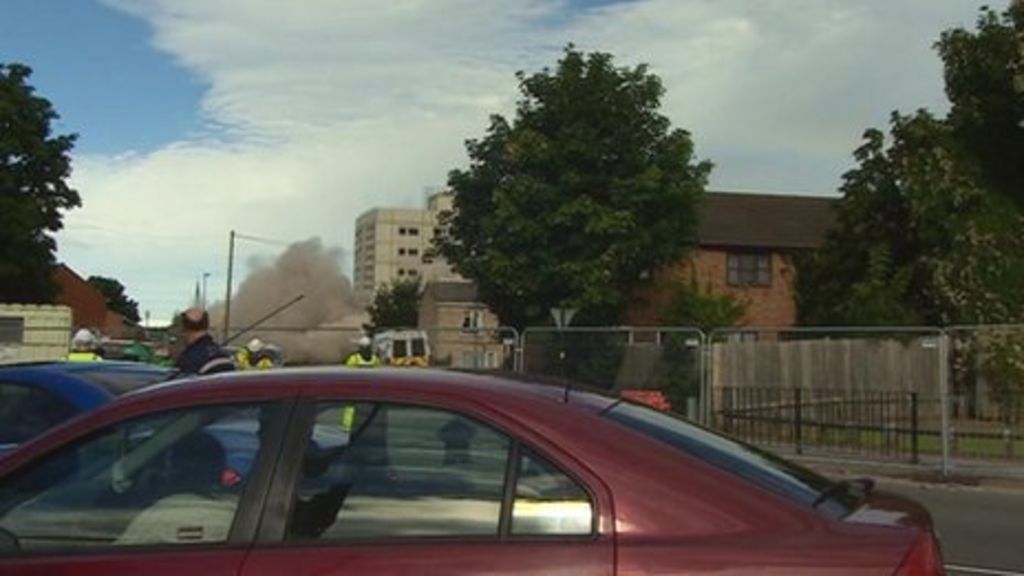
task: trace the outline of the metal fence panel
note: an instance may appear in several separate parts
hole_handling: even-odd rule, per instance
[[[948,367],[951,381],[950,414],[951,453],[954,461],[985,460],[1024,460],[1024,325],[1006,325],[1002,326],[962,326],[947,328],[950,345]]]
[[[383,361],[399,366],[444,367],[481,370],[514,370],[518,344],[518,333],[512,328],[425,327],[421,328],[379,328],[374,331],[378,336],[389,332],[402,342],[399,350],[392,344],[395,353],[393,359],[384,354]],[[266,343],[280,347],[286,365],[341,365],[349,355],[357,350],[359,340],[366,334],[360,327],[289,327],[271,326],[256,328],[237,339],[232,344],[241,346],[254,337]],[[403,361],[398,357],[418,359],[415,361]],[[421,349],[419,340],[426,340]]]
[[[430,327],[419,329],[427,334],[430,345],[430,366],[462,369],[511,371],[515,370],[519,341],[519,334],[514,328],[508,327],[477,328],[459,327]]]
[[[876,328],[832,327],[824,328],[744,328],[712,331],[709,335],[709,397],[715,426],[752,442],[787,445],[800,452],[916,460],[923,455],[944,463],[946,442],[943,332],[936,328]]]
[[[563,329],[545,328],[527,328],[523,334],[523,371],[577,381],[601,389],[620,393],[697,417],[700,411],[704,379],[703,353],[704,335],[699,329],[686,327],[572,327]]]
[[[429,366],[482,370],[514,370],[568,379],[654,403],[701,420],[728,433],[761,444],[835,456],[902,460],[941,465],[945,472],[956,466],[1024,460],[1024,325],[1003,326],[915,327],[736,328],[705,333],[691,327],[610,327],[530,328],[521,334],[511,328],[431,327],[420,329],[427,339]],[[231,344],[238,347],[255,337],[281,348],[286,365],[338,365],[357,348],[364,329],[350,326],[270,326],[239,334]],[[70,312],[24,315],[0,314],[0,363],[61,360],[67,357],[72,331]],[[111,359],[134,359],[140,342],[150,350],[149,361],[167,362],[171,343],[165,331],[134,329],[103,340],[104,354]]]
[[[936,445],[940,435],[938,429],[922,430],[920,423],[918,392],[813,388],[785,388],[777,387],[725,387],[720,390],[720,405],[716,411],[715,424],[723,431],[758,444],[790,447],[799,454],[814,453],[836,456],[850,456],[919,461],[922,446]]]

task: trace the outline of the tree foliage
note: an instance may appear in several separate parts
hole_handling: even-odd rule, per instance
[[[1017,1],[1001,14],[983,7],[974,31],[957,28],[944,32],[937,46],[945,65],[946,93],[951,103],[949,122],[960,140],[979,163],[987,186],[1014,199],[1024,209],[1024,2]]]
[[[583,54],[569,45],[554,70],[546,69],[533,75],[517,74],[521,95],[513,121],[493,115],[485,137],[467,142],[470,167],[450,172],[449,185],[455,195],[453,211],[442,218],[447,233],[437,239],[437,248],[458,272],[476,282],[482,299],[497,313],[503,324],[517,326],[545,320],[549,307],[568,306],[582,310],[575,323],[616,323],[634,288],[656,267],[675,260],[694,242],[698,210],[711,164],[694,160],[693,144],[687,131],[671,128],[669,120],[658,112],[664,90],[659,78],[642,65],[632,68],[615,67],[612,56],[604,53]]]
[[[137,302],[127,296],[125,288],[118,280],[111,278],[100,276],[90,276],[86,281],[99,290],[105,297],[108,309],[120,314],[128,321],[133,324],[137,324],[140,320]]]
[[[959,29],[945,33],[938,47],[946,62],[947,89],[954,104],[948,118],[938,118],[923,110],[911,115],[892,114],[888,139],[881,130],[869,129],[854,156],[859,166],[844,175],[837,225],[818,252],[804,261],[796,284],[801,322],[813,324],[921,324],[936,325],[1015,322],[1024,320],[1024,216],[1001,186],[1016,176],[995,169],[1012,154],[1024,154],[1024,141],[1014,142],[1015,131],[994,126],[1008,121],[996,102],[985,103],[983,84],[998,79],[1012,83],[1014,68],[1005,68],[997,75],[990,60],[1005,61],[1005,41],[992,39],[998,35],[991,27],[1008,27],[1009,15],[1002,20],[985,9],[976,35]],[[990,150],[975,135],[979,129],[1005,137],[1001,145],[1016,148]]]
[[[70,152],[75,139],[74,135],[52,135],[50,124],[58,118],[49,101],[36,95],[32,86],[27,83],[32,71],[24,65],[0,63],[0,301],[30,303],[48,303],[56,296],[57,288],[52,278],[56,244],[52,234],[62,228],[62,211],[81,205],[80,196],[66,182],[71,170]]]
[[[420,280],[417,278],[412,280],[396,281],[380,287],[375,294],[373,304],[367,308],[371,323],[366,327],[371,331],[386,328],[415,327],[418,323],[419,310],[423,292]]]
[[[682,326],[695,327],[707,332],[713,329],[735,326],[743,319],[747,309],[747,303],[740,300],[729,294],[717,294],[708,289],[702,290],[694,279],[691,283],[679,285],[661,316],[660,323],[665,326]]]

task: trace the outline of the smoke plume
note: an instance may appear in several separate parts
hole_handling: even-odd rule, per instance
[[[290,245],[275,260],[255,259],[249,261],[250,272],[232,297],[229,335],[233,335],[300,295],[304,298],[233,341],[232,345],[243,345],[254,337],[281,347],[287,364],[337,363],[354,348],[363,324],[368,319],[363,305],[357,297],[348,278],[341,271],[341,248],[325,248],[318,237]],[[210,310],[218,328],[223,325],[224,305],[220,301]]]

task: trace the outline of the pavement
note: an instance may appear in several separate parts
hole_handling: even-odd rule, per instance
[[[949,575],[1024,576],[1024,478],[1015,474],[971,474],[960,468],[947,478],[933,469],[865,462],[856,463],[796,458],[830,477],[873,477],[879,489],[902,494],[923,504],[931,512],[942,543],[944,558]]]

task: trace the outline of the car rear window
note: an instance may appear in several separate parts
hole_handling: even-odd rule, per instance
[[[85,370],[75,370],[75,375],[96,385],[100,386],[115,396],[119,396],[155,383],[167,380],[173,374],[171,370],[153,367],[143,367],[127,369],[118,369],[114,370],[98,367]]]
[[[769,452],[721,435],[676,416],[621,400],[609,406],[603,413],[605,417],[624,426],[661,442],[799,504],[812,506],[823,492],[834,484],[831,480]],[[848,514],[857,503],[856,499],[839,494],[816,508],[830,516],[842,516]]]

